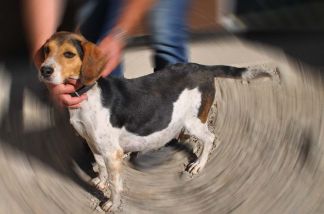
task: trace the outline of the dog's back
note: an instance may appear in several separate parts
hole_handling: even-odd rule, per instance
[[[133,79],[129,79],[110,77],[106,79],[99,79],[98,84],[102,91],[103,105],[111,110],[111,123],[117,127],[125,127],[128,131],[133,132],[141,136],[145,136],[157,131],[164,129],[170,123],[174,109],[174,103],[178,101],[180,96],[185,90],[190,91],[195,89],[200,94],[198,100],[188,97],[187,106],[195,102],[199,109],[202,104],[202,100],[209,99],[210,105],[213,101],[215,91],[213,74],[205,70],[193,70],[190,64],[186,64],[185,67],[175,69],[175,67],[169,67],[162,71],[145,76]]]

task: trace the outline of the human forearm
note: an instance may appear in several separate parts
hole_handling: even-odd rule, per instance
[[[62,11],[63,3],[62,5],[62,0],[26,0],[22,2],[24,2],[23,9],[24,13],[25,27],[28,39],[30,46],[30,52],[33,57],[36,52],[44,43],[56,30],[59,24],[60,19]]]

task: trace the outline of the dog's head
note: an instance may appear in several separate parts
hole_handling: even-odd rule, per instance
[[[82,84],[87,85],[93,84],[99,77],[105,66],[107,59],[96,46],[96,45],[86,40],[83,36],[68,32],[58,32],[48,39],[45,44],[41,47],[37,53],[37,57],[42,61],[39,71],[40,80],[46,82],[54,84],[61,84],[70,79],[79,79]]]

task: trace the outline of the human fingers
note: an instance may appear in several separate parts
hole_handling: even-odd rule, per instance
[[[110,57],[106,65],[105,66],[101,75],[103,77],[105,77],[110,74],[113,70],[114,69],[116,68],[120,61],[120,59],[119,61],[120,56],[112,56],[114,57]]]
[[[77,105],[68,106],[69,109],[76,109],[81,107],[81,104],[75,104]]]
[[[79,105],[81,102],[87,99],[87,95],[85,94],[81,95],[83,96],[77,97],[72,97],[71,95],[67,94],[63,94],[59,96],[59,102],[60,102],[62,106],[67,107]]]
[[[121,57],[122,50],[124,45],[121,41],[113,37],[108,35],[105,39],[102,40],[98,47],[103,52],[101,53],[105,54],[108,59],[106,64],[101,75],[102,76],[104,77],[111,73],[115,67],[119,64]]]
[[[51,92],[54,96],[62,94],[69,94],[75,92],[76,88],[72,85],[68,84],[59,84],[61,85],[50,86],[50,88],[49,88]]]

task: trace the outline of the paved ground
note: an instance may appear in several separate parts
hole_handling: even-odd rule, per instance
[[[230,36],[219,36],[192,43],[190,48],[192,61],[204,64],[227,64],[240,66],[269,63],[274,64],[278,67],[281,75],[281,84],[276,83],[268,79],[259,79],[248,85],[242,85],[239,81],[220,79],[216,80],[217,90],[217,111],[215,104],[209,120],[210,127],[218,136],[218,146],[214,148],[206,168],[199,176],[191,177],[182,171],[192,157],[192,151],[198,153],[200,149],[194,138],[180,146],[172,144],[160,150],[140,156],[132,161],[124,161],[124,171],[126,190],[123,197],[122,213],[302,213],[324,213],[324,193],[322,189],[324,178],[324,123],[323,105],[324,101],[323,76],[319,73],[324,66],[319,59],[323,50],[322,37],[315,35],[296,38],[290,34],[271,37],[248,36],[240,39]],[[25,61],[8,61],[0,73],[0,131],[0,213],[100,213],[97,202],[106,197],[86,183],[94,173],[90,164],[91,159],[82,143],[82,139],[76,136],[68,123],[67,117],[50,106],[45,91]],[[150,73],[150,53],[145,47],[129,49],[125,55],[126,77],[130,78]]]

